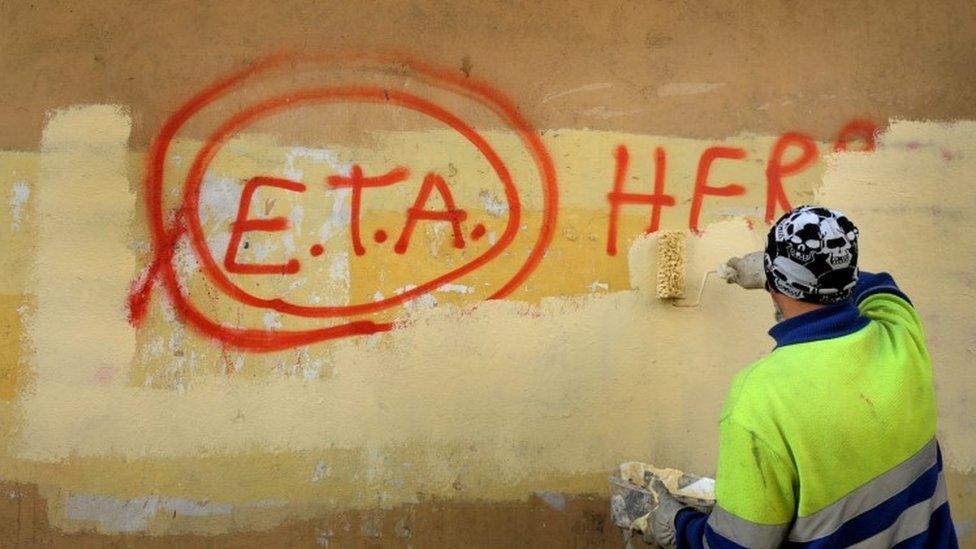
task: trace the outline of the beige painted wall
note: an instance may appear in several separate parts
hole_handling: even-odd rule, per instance
[[[478,509],[539,496],[563,514],[568,499],[607,494],[606,474],[621,460],[640,459],[705,473],[714,472],[717,413],[732,375],[771,348],[769,298],[710,282],[698,309],[678,309],[654,299],[654,236],[644,237],[649,207],[622,207],[616,256],[606,253],[617,147],[630,152],[626,191],[650,192],[656,146],[666,153],[665,190],[676,202],[661,211],[661,229],[688,228],[700,159],[713,146],[743,148],[745,158],[716,160],[707,179],[712,186],[741,183],[743,195],[703,198],[699,233],[689,244],[688,293],[697,293],[701,273],[761,245],[765,229],[767,174],[774,142],[785,132],[802,132],[817,142],[817,161],[784,180],[790,203],[822,202],[847,211],[863,230],[863,266],[892,272],[923,314],[936,370],[941,440],[950,477],[950,497],[962,539],[971,541],[976,511],[976,433],[973,422],[973,277],[975,204],[968,182],[976,172],[971,34],[976,28],[972,5],[947,2],[930,10],[854,3],[819,10],[764,2],[738,11],[702,3],[573,4],[568,8],[419,3],[326,8],[279,2],[137,9],[97,5],[3,7],[16,31],[5,37],[0,62],[17,86],[3,88],[0,112],[10,121],[0,131],[0,223],[4,338],[0,366],[0,479],[35,488],[47,528],[99,545],[129,532],[145,543],[178,534],[255,535],[273,528],[296,545],[330,543],[342,528],[322,518],[337,513],[474,504],[447,522],[465,524]],[[209,337],[186,318],[157,281],[141,324],[128,321],[127,295],[149,276],[159,244],[150,234],[145,176],[154,137],[182,104],[223,76],[289,47],[331,55],[258,74],[190,119],[164,156],[163,203],[168,212],[178,207],[193,160],[218,125],[245,106],[298,88],[369,85],[433,102],[472,126],[503,161],[520,193],[522,211],[510,245],[489,263],[420,297],[381,311],[336,318],[307,318],[237,302],[215,284],[184,237],[175,242],[172,261],[181,292],[220,326],[264,331],[276,343],[283,333],[357,321],[394,322],[393,330],[259,351]],[[341,306],[386,300],[490,250],[514,214],[494,166],[461,132],[387,100],[376,103],[295,104],[235,134],[215,154],[202,179],[199,215],[205,243],[221,268],[245,181],[257,175],[284,178],[307,185],[304,193],[264,188],[255,193],[249,217],[288,218],[287,231],[247,234],[238,260],[249,263],[302,262],[299,273],[229,276],[252,294],[313,306]],[[544,170],[494,108],[499,100],[517,105],[554,166],[558,193],[554,232],[537,268],[505,298],[485,301],[529,258],[545,225]],[[453,248],[450,223],[420,221],[404,255],[392,250],[427,172],[442,175],[464,219],[465,248]],[[374,176],[402,165],[411,175],[395,186],[363,192],[363,256],[351,248],[350,193],[327,188],[328,177],[347,175],[355,163]],[[425,533],[396,523],[390,533],[364,518],[349,543],[421,544]],[[880,127],[873,152],[832,152],[840,128],[857,118]],[[355,54],[402,48],[461,83],[445,90],[410,63],[374,63]],[[499,517],[487,545],[517,544],[543,525],[507,525]],[[576,544],[615,543],[617,533],[601,525],[602,536]],[[471,98],[490,85],[494,103]],[[287,526],[318,520],[313,533]],[[28,545],[19,525],[10,539]],[[436,192],[427,209],[444,208]]]

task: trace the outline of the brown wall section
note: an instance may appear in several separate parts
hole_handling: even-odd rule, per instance
[[[318,2],[284,0],[272,2],[7,2],[0,9],[6,31],[0,34],[0,121],[0,149],[35,149],[47,109],[80,103],[130,104],[134,121],[132,145],[141,149],[169,111],[207,82],[270,52],[285,50],[324,51],[406,50],[486,80],[512,96],[538,128],[588,128],[705,138],[725,137],[742,131],[773,134],[795,128],[826,139],[845,121],[855,117],[951,120],[976,117],[976,41],[976,4],[967,0],[867,2],[601,2],[434,2],[430,1]],[[715,95],[681,95],[682,89],[665,86],[674,82],[716,84]],[[554,97],[574,88],[577,93]]]
[[[50,527],[46,513],[47,503],[34,486],[5,483],[0,485],[0,545],[7,547],[178,547],[189,548],[220,547],[351,547],[362,548],[402,547],[486,547],[579,548],[620,547],[623,539],[609,517],[608,502],[605,498],[590,496],[568,496],[554,493],[521,502],[483,504],[475,503],[426,502],[382,510],[353,511],[331,514],[304,521],[289,521],[269,530],[254,532],[246,531],[220,535],[101,535],[94,533],[66,534]]]
[[[243,531],[207,536],[182,534],[157,536],[85,533],[66,534],[51,527],[47,517],[47,503],[33,485],[0,482],[0,547],[178,547],[189,548],[218,547],[333,547],[378,548],[382,547],[553,548],[620,548],[625,539],[609,517],[609,500],[599,496],[571,496],[555,493],[534,496],[527,501],[503,503],[458,503],[431,501],[383,510],[351,511],[324,515],[311,520],[289,521],[266,531]],[[948,480],[955,517],[972,516],[976,490],[976,476],[950,474]],[[973,540],[971,522],[957,522],[961,546],[968,547]],[[179,520],[175,512],[171,520]]]

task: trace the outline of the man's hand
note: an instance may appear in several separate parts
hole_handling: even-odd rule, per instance
[[[657,504],[650,513],[647,530],[644,531],[644,540],[649,543],[655,543],[664,549],[671,549],[676,547],[676,541],[675,518],[679,511],[687,507],[672,496],[660,480],[655,480],[649,487],[657,499]]]
[[[726,264],[727,272],[725,279],[728,283],[735,283],[746,289],[761,289],[765,287],[764,252],[758,251],[746,255],[742,257],[734,257],[728,260]]]

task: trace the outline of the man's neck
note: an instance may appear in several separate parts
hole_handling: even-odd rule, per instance
[[[783,321],[824,307],[824,305],[805,302],[796,300],[779,293],[773,293],[772,298],[782,314]]]

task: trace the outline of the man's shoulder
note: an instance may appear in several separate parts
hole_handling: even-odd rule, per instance
[[[754,361],[739,372],[733,382],[733,387],[743,391],[762,389],[766,384],[781,382],[784,378],[789,376],[792,370],[790,366],[795,360],[793,349],[785,347],[775,349],[768,354]],[[796,348],[803,344],[799,344],[791,347]]]
[[[750,408],[763,401],[763,396],[768,394],[776,388],[782,382],[781,378],[787,370],[783,356],[775,351],[758,359],[737,373],[732,382],[721,416],[723,420],[730,418],[734,415],[753,415],[743,408]]]
[[[804,389],[811,381],[811,369],[815,370],[814,363],[830,357],[826,355],[840,356],[845,354],[844,349],[838,349],[835,353],[818,341],[777,348],[747,366],[736,375],[731,386],[722,415],[723,419],[734,415],[743,421],[748,418],[776,416],[776,409],[798,398],[802,400],[807,393]]]

